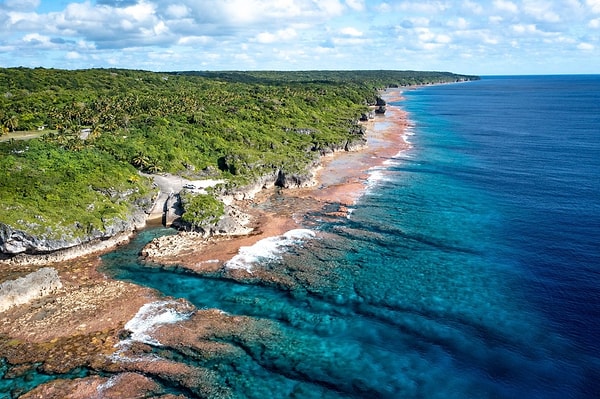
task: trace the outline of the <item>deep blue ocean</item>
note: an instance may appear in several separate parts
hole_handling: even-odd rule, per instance
[[[413,124],[408,136],[412,148],[389,160],[384,168],[374,172],[367,191],[348,218],[333,218],[318,214],[308,215],[305,226],[317,235],[286,246],[280,255],[256,259],[253,268],[262,268],[293,283],[283,286],[256,279],[239,281],[224,274],[202,276],[176,269],[145,267],[136,262],[138,249],[154,235],[166,233],[161,229],[142,232],[132,244],[104,257],[106,267],[114,276],[157,288],[167,296],[188,299],[200,308],[219,308],[229,313],[253,317],[257,326],[277,334],[254,334],[230,340],[232,345],[244,344],[243,357],[206,360],[201,366],[213,369],[236,398],[598,398],[600,389],[600,75],[594,76],[558,76],[484,77],[481,81],[407,89],[398,105],[407,111]]]

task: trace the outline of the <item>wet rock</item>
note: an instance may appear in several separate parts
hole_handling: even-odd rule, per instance
[[[132,398],[155,397],[160,394],[164,394],[162,387],[154,381],[138,373],[122,373],[109,378],[97,376],[75,379],[71,380],[65,379],[56,380],[39,386],[25,395],[21,396],[22,399],[32,399],[36,398],[53,399],[61,399],[65,398],[74,399],[89,399],[93,398],[112,399]],[[168,396],[162,396],[164,399]]]

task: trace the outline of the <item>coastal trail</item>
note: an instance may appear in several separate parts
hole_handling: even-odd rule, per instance
[[[226,182],[223,180],[208,179],[202,180],[191,180],[178,176],[166,173],[164,174],[148,174],[139,172],[141,175],[152,179],[154,183],[160,190],[153,207],[147,219],[148,221],[161,220],[163,225],[168,226],[171,224],[176,213],[177,196],[184,188],[199,193],[205,193],[205,189]]]

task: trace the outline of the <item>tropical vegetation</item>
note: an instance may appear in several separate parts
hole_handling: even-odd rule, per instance
[[[378,104],[378,90],[386,87],[459,81],[476,78],[443,72],[389,71],[205,72],[181,72],[163,73],[117,69],[93,69],[72,71],[40,68],[0,68],[0,144],[0,222],[36,233],[62,226],[70,226],[62,234],[75,230],[101,229],[105,220],[113,216],[126,217],[129,210],[128,203],[148,194],[151,184],[137,172],[152,173],[168,172],[194,178],[205,176],[227,179],[232,184],[243,184],[274,170],[300,171],[317,158],[323,148],[345,142],[355,137],[357,119],[372,105]],[[194,210],[185,218],[190,221],[205,221],[206,217],[201,208],[221,210],[212,200],[202,197],[188,202]],[[10,138],[23,131],[38,132],[40,137],[21,142]]]

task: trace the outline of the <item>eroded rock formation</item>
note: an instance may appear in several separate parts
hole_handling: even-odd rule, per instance
[[[34,299],[42,297],[53,293],[62,288],[62,284],[58,274],[54,268],[44,267],[23,277],[18,278],[14,280],[9,280],[0,284],[0,313],[14,306],[26,303]]]

